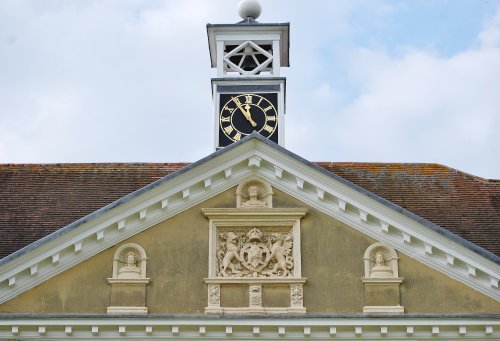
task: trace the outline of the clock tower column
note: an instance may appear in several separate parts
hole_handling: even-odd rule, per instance
[[[269,24],[261,23],[256,20],[260,15],[261,11],[260,4],[255,0],[241,0],[238,6],[238,11],[243,20],[235,24],[207,24],[207,29],[211,61],[211,66],[217,69],[217,78],[212,78],[212,87],[215,129],[214,145],[216,149],[222,148],[245,137],[255,131],[274,142],[284,146],[284,127],[286,79],[280,76],[280,67],[289,67],[289,23],[275,23]]]

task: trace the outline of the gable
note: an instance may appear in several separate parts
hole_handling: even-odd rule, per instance
[[[296,156],[260,138],[255,134],[239,143],[212,155],[184,169],[124,198],[113,204],[41,241],[32,249],[16,255],[2,264],[0,295],[3,302],[98,253],[234,186],[250,176],[258,176],[272,184],[276,188],[298,199],[306,204],[376,240],[382,241],[417,260],[493,298],[498,300],[498,265],[475,252],[474,246],[411,214],[331,174],[321,170]]]
[[[206,286],[201,279],[207,277],[208,251],[208,221],[201,213],[202,208],[220,207],[227,208],[234,207],[235,191],[233,187],[145,230],[113,246],[48,280],[36,287],[0,305],[0,313],[71,314],[105,314],[111,299],[111,288],[107,280],[111,275],[113,254],[118,247],[127,243],[136,243],[146,249],[148,260],[147,274],[151,281],[146,290],[146,304],[150,314],[203,314],[207,299]],[[360,314],[365,303],[365,293],[361,279],[363,275],[363,255],[368,246],[377,241],[283,192],[274,190],[274,207],[306,207],[309,213],[301,221],[301,248],[303,276],[308,279],[303,291],[308,314]],[[456,314],[469,313],[481,314],[494,313],[500,309],[500,303],[426,266],[399,252],[400,275],[404,278],[401,288],[401,300],[407,314]],[[242,306],[247,304],[247,288],[232,287],[223,298],[224,304]],[[288,299],[281,287],[265,286],[264,291],[267,304],[279,305]]]

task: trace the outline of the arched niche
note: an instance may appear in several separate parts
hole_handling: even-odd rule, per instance
[[[258,178],[250,178],[243,182],[238,185],[236,191],[236,207],[239,208],[272,208],[273,206],[272,202],[273,192],[272,188],[270,184]]]
[[[400,305],[400,286],[404,279],[399,277],[398,268],[398,259],[396,251],[391,247],[379,242],[371,245],[367,248],[364,254],[364,258],[365,276],[362,280],[365,291],[365,305],[363,308],[363,314],[404,314],[404,307]]]
[[[146,306],[146,287],[149,283],[149,278],[146,278],[147,255],[144,249],[140,245],[133,243],[129,243],[119,246],[114,254],[113,261],[113,271],[112,278],[108,278],[108,282],[111,286],[110,304],[107,309],[107,314],[148,314],[148,309]]]
[[[112,279],[146,279],[147,257],[146,252],[140,245],[133,243],[128,243],[121,246],[115,251],[113,259],[113,272]]]
[[[364,254],[365,278],[399,278],[398,267],[398,258],[395,249],[382,243],[378,242],[368,247]]]

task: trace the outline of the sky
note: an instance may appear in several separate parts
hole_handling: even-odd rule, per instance
[[[311,161],[440,163],[484,178],[500,179],[500,0],[260,0],[263,10],[259,22],[291,22],[290,67],[283,69],[281,75],[287,77],[287,102],[285,148]],[[235,23],[241,20],[236,11],[238,0],[115,0],[111,1],[33,0],[0,0],[0,163],[127,162],[193,162],[213,152],[213,117],[210,78],[217,75],[210,65],[205,23]]]

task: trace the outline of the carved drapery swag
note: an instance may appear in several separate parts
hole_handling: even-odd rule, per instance
[[[245,232],[236,230],[218,234],[217,247],[217,254],[218,270],[217,277],[288,277],[293,276],[294,263],[293,254],[293,234],[289,231],[263,231],[255,227],[249,229]]]

